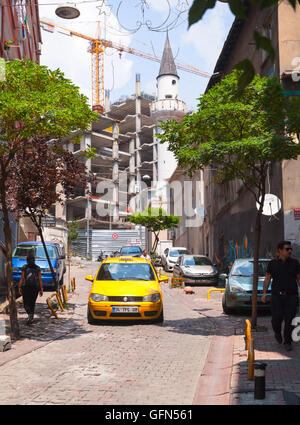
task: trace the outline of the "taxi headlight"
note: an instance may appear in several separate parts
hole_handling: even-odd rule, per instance
[[[161,298],[160,293],[153,293],[155,294],[150,294],[143,297],[143,301],[146,302],[156,302],[160,301]]]
[[[93,301],[97,302],[104,301],[108,301],[108,297],[107,296],[95,293],[92,293],[91,296],[90,296]]]

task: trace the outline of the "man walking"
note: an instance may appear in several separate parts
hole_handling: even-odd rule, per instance
[[[290,241],[281,241],[277,247],[277,258],[270,261],[268,265],[263,288],[262,302],[266,303],[266,294],[272,278],[271,301],[271,311],[272,317],[271,321],[277,342],[281,344],[282,340],[281,327],[284,320],[284,345],[287,351],[292,350],[292,338],[291,336],[293,328],[291,324],[293,319],[296,315],[298,303],[298,289],[297,282],[300,286],[300,265],[297,259],[291,258],[292,249]]]

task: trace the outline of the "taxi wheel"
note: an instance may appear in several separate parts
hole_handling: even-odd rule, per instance
[[[87,319],[89,324],[95,324],[96,322],[97,321],[93,318],[89,309],[89,306],[87,309]]]
[[[163,323],[164,321],[164,313],[162,308],[160,315],[157,319],[155,319],[154,323]]]

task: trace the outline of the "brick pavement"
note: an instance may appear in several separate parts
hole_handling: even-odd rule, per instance
[[[233,367],[231,383],[231,404],[236,405],[250,404],[257,405],[264,404],[289,405],[300,404],[300,342],[293,343],[293,351],[287,352],[283,346],[278,344],[274,338],[273,332],[270,321],[270,316],[262,316],[258,318],[258,324],[265,327],[267,331],[261,332],[251,332],[254,339],[255,357],[255,361],[262,362],[267,364],[265,377],[266,387],[266,398],[263,400],[254,400],[254,381],[248,380],[248,369],[247,352],[245,349],[245,341],[243,335],[236,335],[234,338],[234,344]]]
[[[255,342],[255,361],[267,363],[266,374],[266,398],[262,400],[254,400],[254,380],[248,380],[248,353],[245,347],[244,327],[246,318],[250,319],[250,312],[242,314],[235,314],[228,316],[223,313],[221,302],[222,297],[221,293],[212,293],[210,302],[206,298],[209,287],[193,287],[195,294],[187,295],[179,288],[173,289],[181,299],[203,315],[214,319],[215,329],[215,334],[206,363],[199,381],[199,389],[203,388],[195,399],[196,404],[269,405],[300,405],[300,342],[293,343],[293,350],[288,352],[274,340],[270,315],[258,314],[258,326],[267,329],[263,332],[251,332]],[[216,359],[219,351],[223,356],[223,362]],[[211,380],[211,371],[214,367],[215,371]],[[219,381],[215,380],[219,375]],[[227,344],[224,343],[227,338]]]
[[[87,297],[90,284],[82,279],[90,270],[76,268],[71,274],[78,276],[76,290],[70,301],[70,310],[60,314],[62,319],[51,318],[43,299],[39,298],[37,306],[37,318],[34,326],[25,325],[25,315],[21,308],[19,314],[22,339],[14,343],[12,349],[0,354],[0,404],[110,404],[177,405],[192,404],[198,381],[204,367],[214,330],[209,320],[180,301],[166,284],[163,288],[164,296],[165,320],[164,325],[138,324],[129,324],[88,325],[86,318]]]
[[[45,302],[49,293],[38,299],[36,324],[31,327],[26,325],[26,316],[23,310],[19,309],[19,320],[22,339],[14,343],[12,349],[0,354],[0,404],[181,404],[230,404],[234,405],[269,404],[300,404],[300,343],[295,343],[293,352],[287,352],[274,340],[269,316],[259,316],[258,324],[266,327],[267,331],[254,333],[256,361],[266,361],[266,400],[254,400],[254,382],[248,380],[248,365],[243,332],[246,315],[224,315],[221,306],[221,294],[213,293],[210,301],[205,300],[209,287],[194,287],[194,295],[187,295],[179,288],[171,289],[164,285],[165,310],[166,318],[163,326],[141,324],[96,326],[88,325],[86,319],[86,306],[89,283],[82,279],[88,270],[73,266],[72,273],[79,285],[70,298],[69,309],[59,314],[60,320],[52,318]]]

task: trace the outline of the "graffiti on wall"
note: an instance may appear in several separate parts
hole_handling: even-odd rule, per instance
[[[228,248],[227,265],[234,262],[236,258],[249,258],[254,256],[254,244],[252,240],[248,239],[247,235],[244,235],[242,243],[240,245],[236,242],[232,240],[228,242]]]
[[[254,244],[252,240],[245,234],[240,244],[236,241],[232,240],[224,241],[224,234],[222,231],[219,236],[219,245],[218,249],[219,253],[219,257],[215,252],[214,257],[219,267],[220,271],[228,272],[229,268],[232,264],[237,258],[249,258],[254,256]]]

